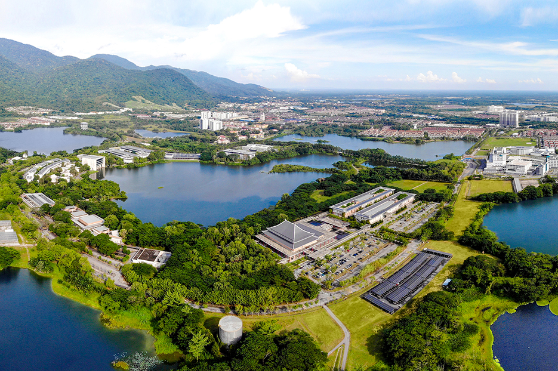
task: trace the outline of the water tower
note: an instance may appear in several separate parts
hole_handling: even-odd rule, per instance
[[[242,337],[242,331],[243,327],[242,320],[236,316],[227,315],[219,320],[219,336],[222,342],[227,345],[232,345],[237,343]]]

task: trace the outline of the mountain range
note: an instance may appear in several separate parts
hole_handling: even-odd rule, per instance
[[[123,105],[137,95],[157,104],[170,104],[175,103],[179,105],[210,106],[220,99],[234,97],[246,97],[269,96],[274,93],[270,90],[258,85],[237,83],[229,79],[214,76],[205,72],[183,69],[170,66],[155,66],[139,67],[132,62],[116,55],[98,54],[86,59],[69,56],[59,57],[47,51],[12,40],[0,38],[0,104],[4,106],[11,105],[40,105],[58,109],[81,110],[100,108],[104,102]]]

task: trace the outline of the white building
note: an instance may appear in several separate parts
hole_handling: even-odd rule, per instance
[[[86,122],[81,122],[80,125],[81,130],[87,130],[88,128],[88,123]]]
[[[170,252],[163,251],[151,249],[139,249],[133,256],[131,260],[132,263],[145,263],[154,266],[155,268],[159,268],[163,266],[168,260],[171,256]]]
[[[102,168],[106,167],[106,160],[104,156],[88,155],[87,155],[82,154],[77,156],[81,161],[82,165],[87,165],[89,166],[91,170],[96,171],[100,170]]]
[[[515,128],[519,127],[519,113],[516,111],[509,111],[507,110],[500,113],[500,119],[499,123],[501,127],[510,127]]]
[[[208,129],[214,131],[222,130],[223,128],[223,123],[221,120],[209,119],[208,125]]]
[[[487,162],[487,168],[496,167],[502,167],[506,165],[507,157],[507,152],[506,147],[495,147],[491,152],[489,155],[489,158]]]
[[[492,105],[488,107],[486,112],[489,113],[500,113],[504,111],[504,107],[502,106],[498,106]]]

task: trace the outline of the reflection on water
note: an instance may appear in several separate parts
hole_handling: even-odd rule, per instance
[[[144,332],[131,330],[110,330],[101,324],[98,311],[52,293],[50,279],[41,277],[28,270],[13,268],[8,268],[0,272],[0,370],[35,371],[39,370],[50,371],[68,370],[73,371],[108,371],[113,370],[110,364],[114,359],[114,355],[124,352],[148,351],[153,355],[153,338]]]
[[[212,165],[184,162],[174,162],[143,167],[138,169],[108,169],[105,178],[117,182],[127,194],[128,198],[125,202],[119,202],[121,206],[135,214],[144,222],[151,222],[159,226],[172,220],[191,221],[205,225],[211,225],[232,217],[240,219],[248,215],[275,204],[284,193],[290,193],[300,185],[328,175],[321,173],[290,173],[268,174],[275,164],[283,163],[303,165],[319,168],[331,167],[333,163],[342,160],[341,156],[312,155],[282,160],[275,160],[265,164],[249,167]]]

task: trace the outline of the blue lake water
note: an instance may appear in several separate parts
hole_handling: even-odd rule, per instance
[[[514,314],[505,313],[501,315],[491,327],[494,337],[493,351],[495,357],[499,359],[501,366],[507,371],[556,371],[558,363],[558,317],[551,313],[548,306],[540,307],[535,303],[519,307]]]
[[[65,127],[57,127],[55,128],[40,128],[29,130],[25,130],[20,133],[8,132],[0,132],[0,147],[11,149],[17,151],[27,151],[31,155],[35,151],[42,154],[50,154],[51,152],[64,150],[70,153],[77,149],[90,146],[96,146],[102,143],[104,139],[98,137],[81,135],[63,134]]]
[[[172,137],[181,136],[189,134],[184,132],[179,133],[175,132],[155,132],[147,130],[143,130],[139,129],[134,131],[143,137],[148,138],[153,138],[157,137],[162,138],[167,138]]]
[[[116,181],[128,196],[128,200],[118,203],[125,209],[132,212],[144,222],[151,222],[156,225],[160,226],[173,220],[190,221],[208,226],[232,217],[239,219],[275,204],[284,193],[290,193],[301,184],[330,175],[322,173],[290,173],[268,174],[274,165],[283,163],[304,165],[319,168],[331,167],[333,163],[342,160],[342,156],[311,155],[281,160],[275,160],[265,164],[247,167],[200,164],[196,162],[175,162],[153,165],[136,169],[106,169],[105,179]]]
[[[306,137],[292,134],[274,140],[285,142],[291,141],[317,143],[318,140],[326,140],[330,144],[344,149],[355,150],[370,148],[379,148],[384,150],[391,155],[398,155],[410,158],[415,158],[430,161],[440,159],[445,155],[451,153],[458,155],[464,154],[474,143],[463,141],[445,141],[429,142],[421,145],[397,143],[389,143],[381,141],[368,141],[355,137],[347,137],[334,134],[327,134],[322,137]]]
[[[129,353],[153,349],[153,339],[146,332],[131,330],[112,330],[103,326],[99,320],[100,312],[55,294],[51,291],[51,279],[41,277],[26,269],[8,268],[0,272],[0,370],[11,371],[109,371],[113,370],[110,364],[114,359],[114,354]]]
[[[484,225],[489,229],[497,234],[500,240],[506,243],[512,247],[523,247],[528,251],[545,253],[553,255],[558,255],[558,240],[556,237],[556,227],[558,224],[558,197],[548,197],[511,204],[505,204],[494,207],[484,219]]]

